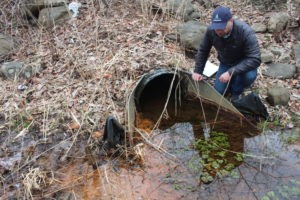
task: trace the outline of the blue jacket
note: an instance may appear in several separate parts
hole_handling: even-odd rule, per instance
[[[261,63],[261,57],[259,45],[256,37],[254,32],[251,27],[244,22],[235,19],[233,23],[233,28],[229,37],[227,38],[222,38],[217,35],[213,29],[209,26],[206,31],[195,58],[196,65],[195,66],[194,72],[202,74],[212,46],[214,46],[217,51],[219,60],[222,65],[230,66],[229,73],[235,75],[250,71],[255,69],[259,67]]]

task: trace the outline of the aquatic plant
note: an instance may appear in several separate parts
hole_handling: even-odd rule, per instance
[[[212,132],[209,139],[198,139],[195,144],[195,147],[199,152],[202,159],[199,164],[203,166],[202,173],[200,180],[203,183],[211,183],[216,176],[221,177],[230,175],[232,170],[237,166],[244,160],[244,156],[242,153],[230,151],[230,145],[228,137],[225,133],[216,132]]]
[[[276,190],[267,192],[261,199],[262,200],[275,200],[280,199],[284,200],[293,199],[299,199],[300,197],[300,181],[293,179],[291,179],[287,185],[282,184],[278,186],[277,186]]]

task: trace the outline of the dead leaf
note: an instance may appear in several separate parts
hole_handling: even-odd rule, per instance
[[[26,99],[22,99],[19,104],[19,108],[24,108],[26,103],[25,100]]]
[[[93,132],[92,137],[93,139],[97,139],[103,136],[103,132],[98,131],[94,131],[96,132]]]
[[[103,78],[109,79],[113,76],[110,74],[105,74],[104,73]]]
[[[29,114],[26,118],[27,121],[33,121],[34,118],[30,115]]]
[[[295,86],[298,84],[298,80],[294,79],[296,80],[292,80],[292,85]]]
[[[76,130],[80,128],[80,126],[77,122],[73,122],[69,125],[69,129],[74,130]]]

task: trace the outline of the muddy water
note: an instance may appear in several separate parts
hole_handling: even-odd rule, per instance
[[[66,186],[64,191],[68,194],[76,195],[76,199],[146,199],[157,200],[164,199],[168,200],[181,199],[186,199],[190,200],[199,199],[224,199],[243,200],[260,199],[264,198],[286,200],[295,200],[300,198],[300,150],[299,131],[273,132],[269,131],[255,137],[245,139],[244,146],[244,153],[248,155],[240,166],[233,170],[231,174],[221,178],[216,178],[211,184],[199,184],[199,169],[196,164],[201,159],[197,153],[189,147],[195,138],[193,136],[193,128],[191,124],[187,123],[179,123],[161,132],[155,132],[153,143],[160,146],[169,153],[160,152],[149,146],[144,146],[143,150],[144,166],[129,169],[127,168],[120,168],[111,162],[101,166],[96,171],[90,166],[79,163],[66,166],[59,178],[61,184]],[[298,140],[291,144],[285,143],[292,138],[298,138]]]
[[[125,168],[119,167],[116,161],[99,166],[98,170],[93,170],[91,166],[80,163],[67,166],[63,172],[64,176],[60,177],[61,184],[72,186],[63,190],[73,194],[79,199],[145,199],[158,200],[191,199],[221,199],[246,200],[267,198],[272,199],[300,199],[300,167],[299,130],[286,132],[266,132],[254,137],[248,135],[257,132],[250,123],[243,121],[228,111],[221,110],[215,122],[215,115],[218,108],[207,102],[202,101],[205,115],[205,120],[202,114],[203,112],[198,99],[191,97],[181,102],[181,109],[177,109],[176,114],[174,110],[175,102],[171,102],[168,106],[168,115],[164,115],[160,125],[160,130],[156,130],[151,133],[151,144],[161,147],[159,151],[150,145],[144,145],[140,148],[140,152],[143,156],[144,165],[133,168]],[[203,129],[200,123],[205,121],[215,130],[224,132],[229,135],[231,150],[242,152],[246,155],[245,160],[227,176],[217,177],[209,184],[201,184],[200,179],[202,169],[200,164],[201,158],[198,152],[192,147],[196,139],[203,137]],[[162,109],[160,102],[154,102],[151,106],[142,107],[143,113],[138,119],[138,127],[150,132],[159,116],[156,109]],[[288,140],[292,144],[287,144]]]
[[[195,137],[199,138],[203,137],[205,125],[210,127],[213,131],[222,132],[227,134],[233,151],[243,151],[243,138],[259,134],[256,126],[231,111],[220,108],[216,105],[204,99],[203,99],[190,95],[179,100],[172,95],[168,103],[166,111],[163,115],[159,125],[159,129],[166,129],[179,122],[188,122],[192,124]],[[161,94],[157,93],[153,96],[153,92],[149,97],[148,95],[142,96],[141,105],[141,113],[139,113],[136,126],[147,131],[151,131],[162,113],[166,98],[165,93]]]

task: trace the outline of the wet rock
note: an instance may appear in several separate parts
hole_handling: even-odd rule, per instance
[[[66,6],[59,6],[61,7],[45,8],[40,11],[38,20],[39,24],[44,26],[48,26],[48,27],[63,23],[71,18],[71,14],[69,10]]]
[[[265,33],[267,30],[267,26],[265,24],[261,23],[255,23],[252,25],[252,29],[257,33]]]
[[[198,21],[189,21],[180,25],[179,25],[177,29],[180,36],[180,40],[181,44],[187,48],[196,50],[197,49],[199,48],[199,45],[204,35],[207,28],[207,26],[205,25],[200,24]]]
[[[271,63],[272,62],[274,58],[273,54],[269,51],[265,50],[262,50],[261,53],[261,59],[263,63]]]
[[[283,78],[281,79],[291,78],[293,77],[296,71],[296,67],[297,66],[288,64],[280,63],[271,63],[273,64],[269,64],[267,70],[262,73],[265,75],[274,78]]]
[[[6,56],[13,51],[14,48],[16,48],[16,44],[14,40],[10,37],[2,34],[0,34],[0,59],[2,56]]]
[[[278,13],[273,13],[270,17],[269,21],[268,22],[268,31],[272,33],[279,33],[284,30],[289,20],[290,19],[288,14],[284,12],[276,12]]]
[[[296,63],[297,73],[300,73],[300,42],[296,44],[293,46],[293,52],[295,57]]]
[[[276,87],[269,88],[267,94],[268,95],[267,99],[269,103],[273,106],[278,105],[287,105],[290,98],[290,91],[286,88],[278,86],[274,86]]]

